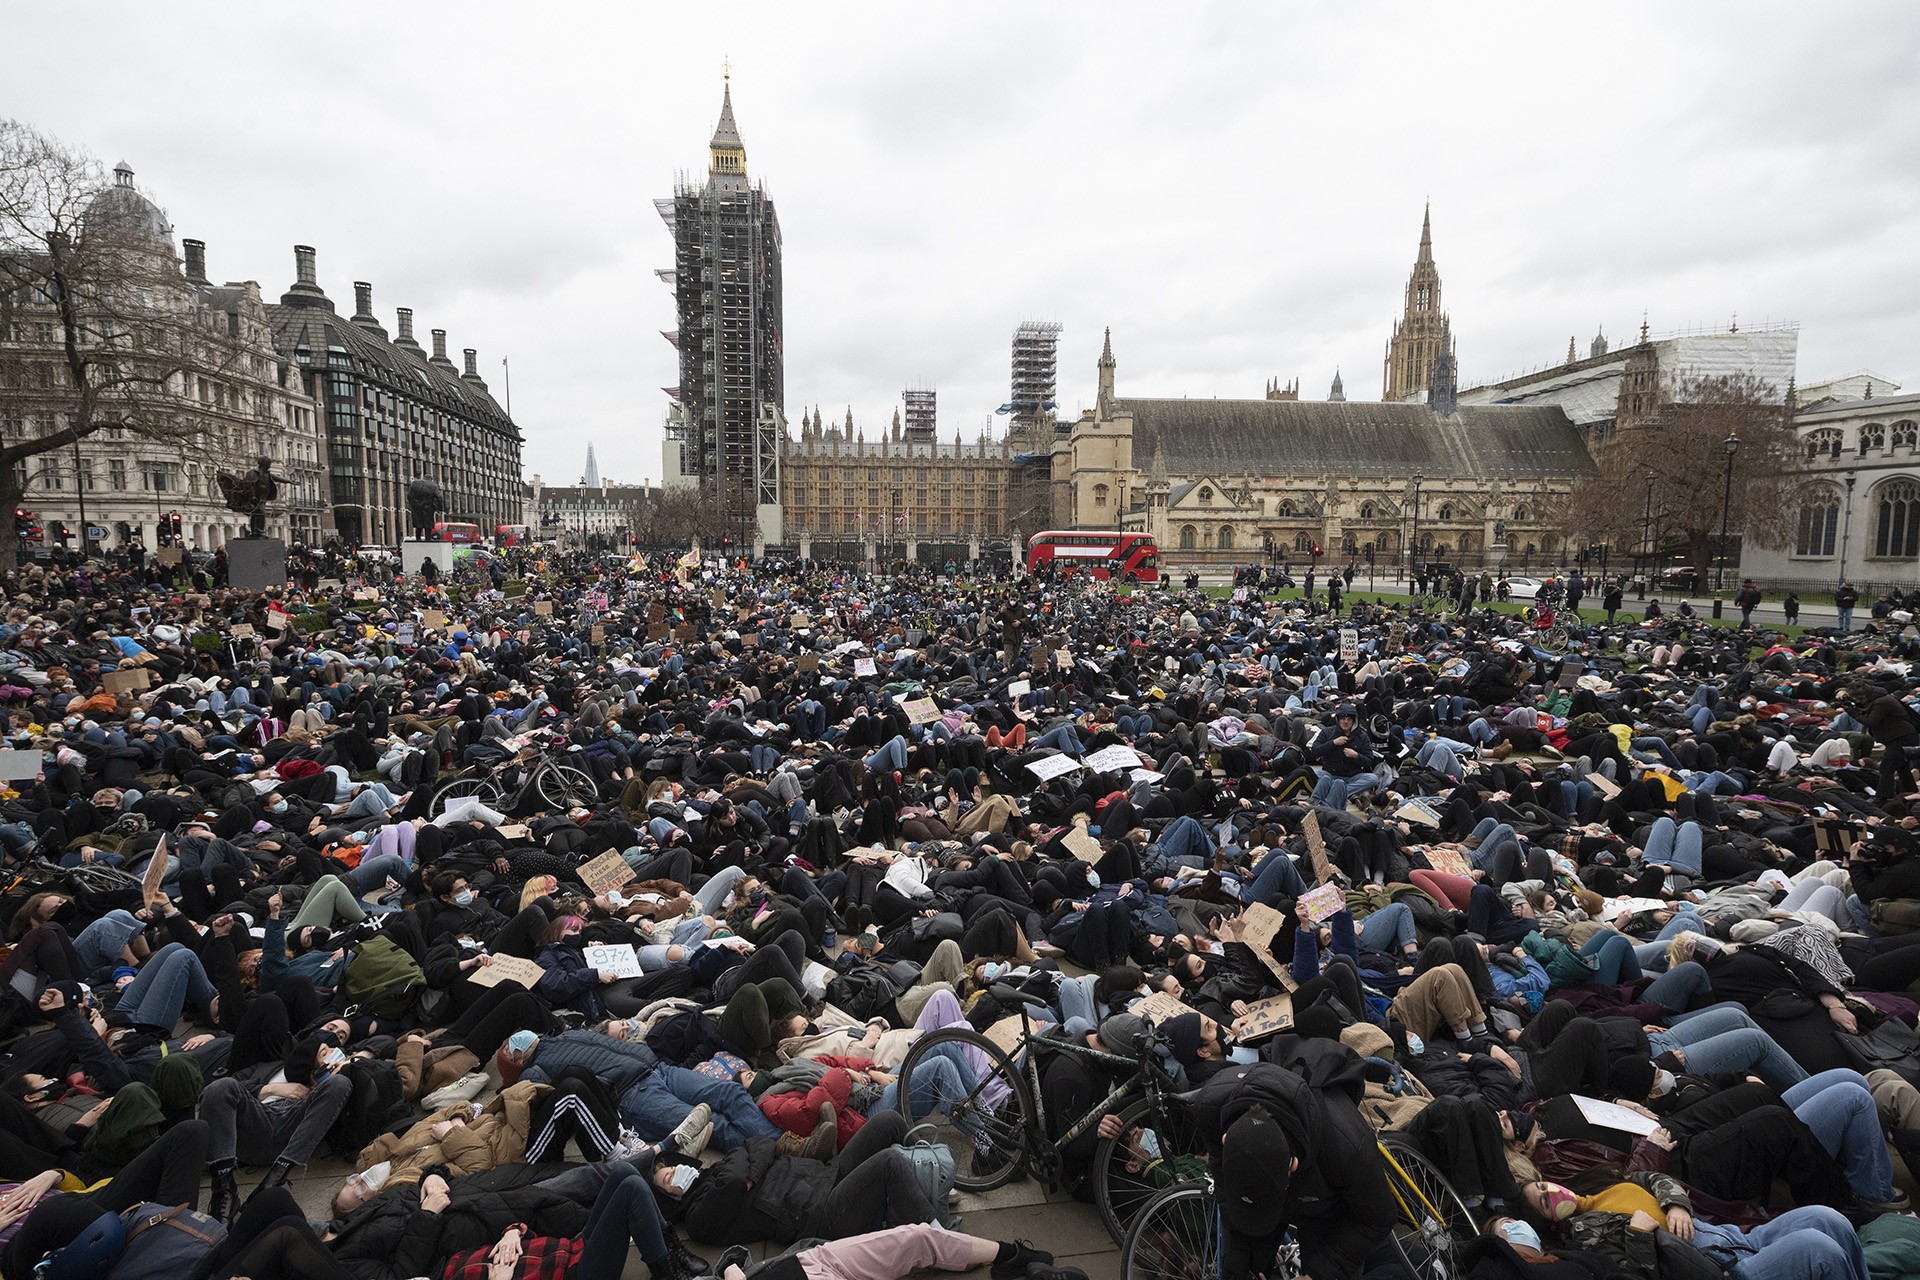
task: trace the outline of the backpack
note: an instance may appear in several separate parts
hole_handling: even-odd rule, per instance
[[[826,1001],[861,1021],[877,1016],[889,1018],[898,992],[889,974],[875,967],[861,965],[837,976],[828,983],[825,994]]]
[[[1878,1070],[1890,1070],[1911,1084],[1920,1084],[1920,1033],[1897,1018],[1887,1017],[1871,1030],[1855,1035],[1837,1035],[1837,1039],[1863,1075]]]
[[[348,998],[359,1010],[379,1018],[401,1018],[411,1010],[417,992],[425,987],[424,974],[412,956],[387,937],[377,936],[362,942],[348,964],[343,985]]]
[[[406,1099],[396,1064],[391,1060],[356,1058],[349,1061],[343,1070],[352,1084],[348,1099],[327,1135],[333,1148],[342,1158],[351,1159],[400,1119],[412,1117],[414,1111]]]
[[[1869,918],[1876,931],[1882,934],[1902,934],[1920,931],[1920,899],[1909,898],[1875,900],[1869,907]]]
[[[947,1145],[914,1136],[935,1131],[931,1124],[921,1124],[908,1131],[904,1140],[893,1148],[904,1155],[921,1187],[926,1194],[940,1225],[951,1228],[958,1219],[949,1206],[949,1198],[956,1186],[956,1165],[954,1157]]]
[[[170,1280],[193,1273],[202,1261],[226,1239],[227,1229],[215,1219],[182,1206],[166,1206],[148,1201],[129,1208],[120,1215],[126,1229],[126,1243],[116,1262],[105,1276],[105,1280]]]

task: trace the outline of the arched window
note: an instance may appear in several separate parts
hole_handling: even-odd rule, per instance
[[[1197,545],[1197,530],[1192,525],[1182,526],[1179,536],[1179,545],[1182,550],[1194,550]]]
[[[1473,535],[1469,533],[1463,533],[1460,537],[1459,549],[1463,554],[1471,551],[1473,547]]]
[[[1390,531],[1384,531],[1376,535],[1374,544],[1378,554],[1392,554],[1396,546],[1396,535]]]
[[[1364,520],[1372,520],[1375,516],[1375,508],[1373,503],[1369,501],[1361,503],[1360,514],[1360,518]]]
[[[1350,533],[1343,533],[1342,540],[1342,553],[1350,556],[1358,553],[1358,547],[1355,537]]]
[[[1528,521],[1529,517],[1528,507],[1523,503],[1515,505],[1513,519],[1516,523]]]
[[[1202,504],[1210,504],[1213,498],[1213,491],[1208,487],[1203,486],[1200,490],[1198,496],[1198,501]]]
[[[1886,428],[1881,424],[1871,423],[1863,426],[1860,431],[1860,453],[1864,455],[1870,451],[1884,450],[1886,441]]]
[[[1920,554],[1920,486],[1909,480],[1899,480],[1884,486],[1880,491],[1877,506],[1873,555],[1878,557],[1911,558]]]
[[[1554,540],[1551,535],[1546,535],[1541,538],[1541,552],[1544,554],[1551,554],[1553,550],[1553,544]]]
[[[1809,433],[1806,439],[1806,455],[1809,462],[1823,455],[1838,457],[1841,451],[1843,440],[1843,432],[1837,428],[1822,428]]]
[[[1294,542],[1294,547],[1297,552],[1304,553],[1310,553],[1313,545],[1311,535],[1303,532],[1296,535]]]
[[[1219,531],[1217,544],[1220,549],[1229,549],[1233,546],[1234,540],[1233,529],[1229,526],[1222,526]]]
[[[1829,491],[1821,491],[1808,498],[1802,506],[1797,528],[1795,554],[1803,556],[1832,556],[1835,550],[1836,534],[1840,513],[1839,499]]]
[[[1291,498],[1280,502],[1277,514],[1282,518],[1294,518],[1296,515],[1296,508]]]
[[[1904,448],[1910,450],[1920,447],[1920,430],[1912,420],[1895,423],[1892,429],[1892,444],[1895,449]]]
[[[1442,521],[1449,521],[1453,519],[1453,509],[1450,504],[1444,504],[1438,509],[1437,518]]]
[[[1093,499],[1095,508],[1104,508],[1108,505],[1109,491],[1108,486],[1103,484],[1093,486]]]

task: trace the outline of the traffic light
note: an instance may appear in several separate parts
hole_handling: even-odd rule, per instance
[[[67,525],[62,521],[54,521],[54,536],[63,548],[68,544],[71,535]]]
[[[25,536],[33,529],[34,514],[23,509],[16,509],[14,518],[16,536]]]
[[[182,514],[176,511],[171,513],[168,518],[169,529],[172,545],[182,545]]]
[[[1321,554],[1322,550],[1321,546],[1318,544],[1314,544],[1311,553],[1316,558]]]

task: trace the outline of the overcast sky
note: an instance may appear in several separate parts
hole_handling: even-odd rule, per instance
[[[10,50],[0,109],[135,171],[182,235],[206,239],[214,279],[256,279],[275,297],[293,280],[292,244],[316,245],[322,284],[344,313],[363,278],[387,327],[400,304],[479,356],[497,398],[506,355],[528,474],[575,480],[592,441],[605,478],[659,478],[663,386],[676,380],[671,293],[651,273],[672,261],[670,236],[651,205],[683,171],[703,176],[727,59],[750,172],[774,194],[783,227],[788,417],[811,405],[883,429],[905,384],[937,385],[941,433],[975,435],[1006,398],[1011,330],[1024,318],[1061,321],[1062,412],[1090,403],[1102,326],[1112,326],[1121,394],[1257,397],[1271,376],[1323,398],[1337,365],[1350,398],[1375,398],[1426,200],[1465,386],[1564,358],[1569,336],[1625,338],[1647,313],[1654,331],[1798,320],[1802,382],[1867,368],[1920,389],[1920,88],[1920,21],[1912,4],[1319,5],[1122,3],[810,4],[187,3],[95,9],[11,0],[0,26]]]

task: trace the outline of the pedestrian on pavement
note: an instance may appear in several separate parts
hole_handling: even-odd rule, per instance
[[[1750,627],[1752,613],[1762,599],[1761,592],[1757,585],[1751,578],[1747,578],[1736,598],[1736,603],[1741,610],[1741,627]]]
[[[1797,592],[1790,591],[1782,603],[1783,614],[1786,624],[1790,626],[1798,624],[1800,604]]]
[[[1858,591],[1851,582],[1845,582],[1834,594],[1834,602],[1838,613],[1837,626],[1843,633],[1850,633],[1851,629],[1853,612],[1859,597]]]

